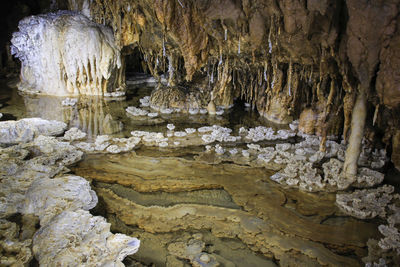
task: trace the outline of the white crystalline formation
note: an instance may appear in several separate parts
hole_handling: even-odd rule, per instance
[[[84,94],[89,95],[105,95],[114,91],[124,91],[124,86],[121,80],[121,69],[120,50],[115,46],[112,30],[102,25],[97,24],[91,21],[86,17],[78,13],[67,11],[58,11],[60,12],[28,17],[21,20],[18,27],[19,31],[14,33],[11,42],[11,53],[21,61],[21,82],[18,86],[21,90],[49,95],[67,96]]]

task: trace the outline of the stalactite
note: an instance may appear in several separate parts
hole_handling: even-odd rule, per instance
[[[354,94],[349,84],[344,80],[343,79],[342,85],[345,91],[345,95],[343,101],[344,118],[343,133],[343,138],[346,143],[347,143],[348,139],[348,133],[350,128],[351,122],[351,116],[354,104]]]
[[[373,118],[373,125],[374,127],[378,116],[380,104],[378,104],[375,108],[375,110]]]
[[[238,55],[240,55],[241,51],[241,41],[240,36],[239,34],[238,47]]]
[[[288,72],[288,91],[290,97],[291,95],[291,86],[293,70],[292,63],[292,59],[290,59],[289,67]]]
[[[174,56],[170,55],[168,57],[168,86],[175,86],[174,75],[175,70],[174,67],[173,57]]]

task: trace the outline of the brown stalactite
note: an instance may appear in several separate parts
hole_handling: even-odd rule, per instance
[[[218,92],[217,103],[231,103],[236,96],[256,106],[261,115],[278,123],[286,123],[300,115],[303,111],[314,116],[302,116],[315,119],[312,132],[323,135],[342,134],[347,142],[355,94],[352,89],[362,84],[370,86],[371,80],[376,76],[376,88],[372,85],[366,101],[378,96],[382,105],[378,113],[386,112],[393,114],[400,104],[398,74],[400,63],[397,52],[400,35],[398,22],[399,0],[377,1],[353,0],[337,1],[333,0],[323,1],[279,1],[266,0],[242,1],[227,0],[221,1],[201,1],[185,0],[180,2],[173,0],[93,0],[90,4],[91,17],[95,21],[112,27],[119,46],[139,46],[148,59],[147,67],[154,76],[168,69],[168,56],[173,60],[174,75],[169,83],[195,87],[210,84],[203,89]],[[400,121],[388,121],[394,116],[385,116],[377,125],[385,131],[390,122],[400,129]],[[73,2],[77,10],[83,7],[83,0],[69,1],[70,9]],[[335,89],[330,91],[327,82],[335,81]],[[154,65],[158,56],[160,66]],[[215,81],[210,82],[211,72]],[[332,121],[333,113],[338,114]]]

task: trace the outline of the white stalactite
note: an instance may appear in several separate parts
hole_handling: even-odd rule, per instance
[[[13,55],[21,60],[21,78],[20,89],[29,92],[37,92],[49,95],[59,95],[63,96],[84,94],[89,95],[101,95],[108,91],[121,90],[120,86],[124,88],[123,84],[118,84],[118,71],[121,67],[120,50],[115,46],[112,30],[91,21],[86,17],[78,13],[67,11],[60,11],[56,13],[27,17],[19,22],[19,31],[13,34],[11,50]]]

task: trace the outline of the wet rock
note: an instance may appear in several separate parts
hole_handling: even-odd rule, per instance
[[[36,137],[40,135],[50,136],[54,136],[62,134],[66,130],[67,126],[65,123],[57,121],[50,121],[38,118],[29,118],[16,121],[8,121],[0,122],[0,144],[9,144],[24,143],[32,141]]]

